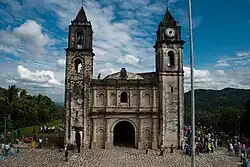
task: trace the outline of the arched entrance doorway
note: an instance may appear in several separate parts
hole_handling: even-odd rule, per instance
[[[135,131],[134,127],[130,122],[126,121],[119,121],[115,126],[113,132],[113,142],[114,146],[126,147],[130,147],[134,148],[135,146]]]

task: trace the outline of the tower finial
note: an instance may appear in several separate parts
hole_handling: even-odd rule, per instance
[[[169,4],[168,0],[166,0],[166,11],[168,11],[168,4]]]
[[[82,0],[82,6],[83,8],[84,1],[85,0]]]

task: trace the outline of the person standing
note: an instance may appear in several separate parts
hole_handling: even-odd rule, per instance
[[[160,156],[163,156],[164,151],[163,142],[164,141],[161,141],[160,150]]]
[[[68,153],[69,155],[68,150],[68,146],[65,151],[65,161],[68,162]]]
[[[77,148],[79,154],[80,152],[80,143],[77,143]]]
[[[39,137],[38,142],[38,148],[42,149],[41,148],[41,145],[43,140],[41,139],[43,138]]]
[[[173,146],[173,143],[170,148],[171,149],[170,153],[173,153],[175,148],[177,148]]]
[[[212,140],[211,145],[211,153],[215,152],[214,151],[214,142]]]
[[[146,143],[145,146],[146,154],[148,154],[148,145]]]

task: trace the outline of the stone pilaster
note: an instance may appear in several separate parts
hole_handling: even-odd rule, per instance
[[[153,117],[152,120],[152,149],[157,149],[158,144],[157,143],[157,117]]]
[[[111,138],[110,135],[111,132],[110,127],[110,120],[108,117],[106,120],[106,138],[105,145],[105,149],[110,149],[112,147],[110,139]]]
[[[143,117],[139,117],[138,120],[139,118],[139,125],[138,134],[139,140],[138,145],[138,149],[144,149],[143,133]]]
[[[156,107],[157,97],[156,93],[156,89],[154,87],[153,90],[153,105],[151,106]]]
[[[143,99],[142,95],[143,97],[142,93],[143,95],[143,91],[140,87],[139,92],[139,106],[142,107],[143,106],[143,102],[142,97]]]
[[[97,134],[96,131],[96,118],[93,118],[93,122],[92,120],[93,123],[92,136],[91,148],[94,149],[97,147],[96,134]]]

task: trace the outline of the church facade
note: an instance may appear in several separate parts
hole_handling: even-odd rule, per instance
[[[93,38],[93,34],[91,22],[87,20],[85,12],[82,7],[76,17],[69,26],[68,43],[68,47],[66,51],[65,107],[65,143],[79,143],[84,149],[95,148],[110,148],[117,146],[131,147],[141,149],[147,144],[149,148],[156,149],[162,142],[164,146],[168,147],[172,144],[180,148],[183,137],[184,117],[184,82],[183,59],[183,48],[184,42],[181,38],[181,28],[168,10],[167,10],[163,19],[160,23],[156,34],[155,51],[155,55],[156,68],[154,72],[140,73],[132,73],[123,68],[116,73],[108,75],[102,79],[98,77],[97,79],[93,79],[93,63],[95,55],[92,48]]]

